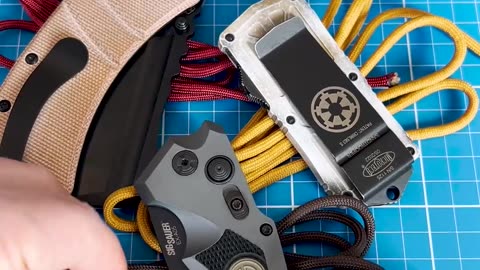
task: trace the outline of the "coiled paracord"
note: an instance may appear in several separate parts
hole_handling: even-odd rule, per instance
[[[335,195],[313,200],[297,208],[277,223],[277,229],[280,236],[281,243],[284,248],[296,244],[307,242],[311,243],[326,244],[335,247],[341,251],[338,255],[322,257],[318,256],[310,256],[286,252],[284,254],[287,264],[288,270],[310,270],[330,267],[336,269],[371,270],[382,270],[383,268],[378,265],[364,259],[364,257],[373,243],[375,231],[375,224],[374,219],[367,206],[359,200],[353,198],[348,196]],[[323,232],[301,232],[287,233],[286,231],[294,226],[311,221],[334,221],[345,225],[351,229],[356,239],[353,244],[342,238],[334,234]],[[161,261],[151,265],[130,265],[128,270],[165,270],[169,268]],[[321,210],[333,207],[350,208],[358,213],[363,221],[364,225],[354,218],[343,213],[330,210]]]
[[[309,256],[291,253],[285,253],[285,257],[287,261],[288,269],[301,270],[309,270],[330,267],[337,269],[375,270],[384,268],[363,259],[366,254],[373,243],[375,231],[375,224],[374,219],[367,206],[359,200],[353,198],[348,196],[333,195],[327,197],[316,199],[305,204],[297,208],[279,222],[277,223],[277,227],[283,247],[304,242],[328,244],[337,248],[341,251],[338,255],[334,256],[321,257],[317,256]],[[345,225],[351,229],[355,236],[355,242],[352,244],[337,235],[325,232],[306,232],[284,233],[290,228],[296,225],[311,221],[323,221],[321,220],[338,222]],[[329,210],[320,210],[326,208],[349,208],[357,212],[361,216],[364,226],[358,221],[352,217],[345,214]]]

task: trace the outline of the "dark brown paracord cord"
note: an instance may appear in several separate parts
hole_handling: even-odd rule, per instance
[[[363,258],[373,243],[375,227],[374,219],[367,206],[359,200],[346,196],[331,195],[327,197],[316,199],[305,204],[297,208],[279,222],[277,223],[277,227],[282,246],[287,247],[294,244],[305,242],[326,244],[337,248],[341,251],[338,255],[325,257],[311,256],[284,252],[288,270],[310,270],[327,268],[361,270],[384,270],[380,266],[365,260]],[[349,227],[355,236],[355,240],[353,244],[337,235],[325,232],[306,232],[284,233],[290,228],[296,225],[311,221],[321,221],[319,220],[339,222]],[[128,270],[167,270],[168,268],[164,261],[149,265],[130,265]],[[349,208],[356,211],[362,218],[364,225],[354,218],[346,214],[330,210],[321,210],[327,208]]]
[[[355,219],[349,216],[337,212],[324,210],[318,210],[309,214],[296,222],[296,225],[310,221],[318,221],[322,220],[327,221],[332,221],[341,223],[352,229],[356,240],[354,244],[352,245],[342,238],[333,234],[321,232],[303,232],[281,235],[282,245],[288,245],[292,244],[295,242],[318,242],[316,241],[326,242],[335,246],[344,251],[341,254],[359,256],[363,252],[364,246],[367,241],[367,234],[361,224]]]
[[[282,246],[284,247],[301,242],[319,242],[332,245],[341,250],[339,255],[326,257],[308,256],[290,253],[285,253],[285,257],[288,265],[288,269],[297,270],[310,270],[331,267],[338,269],[379,270],[384,268],[363,259],[363,258],[370,248],[374,238],[375,225],[373,216],[369,211],[367,206],[360,201],[351,197],[334,195],[314,200],[307,203],[297,208],[278,223],[277,228],[281,238]],[[299,224],[314,220],[326,220],[340,222],[351,228],[355,236],[355,241],[353,245],[347,241],[336,235],[324,232],[304,232],[285,234],[287,229]],[[355,210],[363,218],[364,228],[358,221],[351,217],[341,213],[319,209],[332,207],[339,208],[349,208]]]

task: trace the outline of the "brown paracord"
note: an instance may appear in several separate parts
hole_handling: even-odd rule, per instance
[[[374,219],[367,206],[360,201],[351,197],[334,195],[328,197],[320,198],[309,202],[297,208],[278,223],[277,227],[283,247],[303,242],[312,242],[328,244],[337,248],[341,251],[338,255],[325,257],[311,256],[289,253],[285,253],[288,269],[301,270],[310,270],[331,267],[335,269],[343,269],[374,270],[383,268],[375,264],[365,260],[363,258],[368,251],[373,241],[374,237],[375,226]],[[315,220],[325,220],[339,222],[351,228],[355,236],[355,241],[353,245],[342,238],[334,234],[323,232],[302,232],[285,234],[286,230],[296,225]],[[365,227],[358,221],[351,217],[345,214],[328,210],[320,210],[326,208],[349,208],[356,211],[362,218]]]
[[[304,242],[326,244],[334,247],[340,250],[339,255],[323,257],[302,255],[286,252],[284,254],[287,264],[288,270],[309,270],[325,268],[362,270],[382,270],[383,268],[371,262],[367,261],[363,258],[370,248],[374,238],[375,226],[374,219],[367,206],[359,200],[346,196],[334,195],[332,196],[316,199],[305,204],[297,208],[279,222],[277,224],[277,228],[280,238],[282,246],[286,247]],[[350,228],[355,236],[355,240],[353,244],[335,234],[324,232],[306,232],[284,233],[290,228],[296,225],[311,221],[322,221],[322,220],[342,223]],[[168,268],[163,261],[150,265],[130,265],[128,270],[167,270]],[[354,218],[346,214],[331,210],[321,210],[332,208],[349,208],[356,211],[361,217],[364,225]]]

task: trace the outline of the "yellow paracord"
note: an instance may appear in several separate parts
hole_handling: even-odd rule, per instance
[[[356,61],[377,28],[385,21],[398,18],[405,18],[410,20],[400,26],[389,35],[360,69],[363,76],[367,76],[392,46],[408,33],[421,27],[430,26],[436,27],[452,38],[455,48],[455,52],[450,62],[443,68],[422,78],[395,86],[380,92],[376,95],[383,102],[396,100],[386,107],[390,113],[394,114],[435,92],[449,89],[463,91],[470,101],[466,113],[456,120],[442,125],[406,131],[412,140],[420,140],[443,136],[459,131],[470,123],[477,114],[479,105],[478,96],[474,88],[464,81],[448,78],[462,65],[468,49],[480,56],[480,44],[446,19],[429,14],[423,11],[407,8],[400,8],[383,12],[366,26],[348,55],[352,62]],[[232,146],[241,165],[252,193],[256,192],[284,178],[299,172],[308,168],[307,164],[301,159],[276,167],[292,158],[297,152],[283,133],[269,116],[265,109],[259,109],[232,142]],[[105,219],[108,225],[117,230],[127,232],[139,232],[144,240],[153,249],[161,253],[159,244],[150,227],[147,208],[141,202],[138,209],[136,221],[123,220],[114,214],[113,209],[119,202],[137,196],[136,190],[132,187],[126,187],[110,195],[105,202],[104,211]],[[372,0],[355,0],[350,7],[342,21],[339,29],[334,38],[340,48],[344,50],[349,47],[360,32],[372,4]],[[323,19],[323,24],[328,28],[333,21],[343,1],[332,0]]]

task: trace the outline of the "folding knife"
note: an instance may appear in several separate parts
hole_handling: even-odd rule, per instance
[[[287,270],[286,263],[275,223],[258,210],[245,178],[227,136],[221,127],[207,120],[196,133],[186,136],[171,137],[159,151],[135,183],[135,188],[148,209],[153,226],[168,268],[178,270],[191,269],[200,270],[240,270],[244,269],[259,270]]]
[[[106,158],[89,159],[89,154],[96,151],[88,146],[103,147],[104,139],[98,141],[86,139],[96,138],[95,133],[100,129],[111,130],[107,125],[119,125],[119,119],[113,119],[114,111],[119,109],[126,131],[139,127],[131,123],[138,114],[122,114],[122,109],[129,113],[143,99],[139,97],[131,103],[124,103],[126,94],[119,103],[124,106],[111,106],[107,100],[118,96],[116,91],[126,91],[125,87],[142,80],[149,96],[156,98],[151,89],[161,86],[157,79],[143,77],[142,72],[152,67],[158,68],[158,74],[147,73],[153,77],[169,76],[172,71],[162,70],[163,59],[159,59],[160,64],[145,59],[145,55],[162,57],[161,53],[169,52],[177,44],[154,37],[179,16],[199,4],[199,0],[139,1],[111,0],[64,0],[47,21],[25,49],[8,75],[0,90],[0,156],[42,165],[48,168],[59,180],[65,189],[70,192],[74,190],[77,177],[84,178],[92,177],[93,181],[104,181],[97,176],[104,174],[102,166],[109,166],[108,162],[117,163],[109,168],[121,168],[121,163],[114,159],[126,159],[138,161],[140,156],[137,150],[144,146],[138,141],[145,140],[146,132],[151,126],[151,116],[139,120],[143,126],[138,134],[110,134],[119,149],[109,154],[112,144],[105,148]],[[93,187],[79,188],[80,195],[86,190],[96,190],[102,194],[105,182],[97,188]],[[153,104],[147,104],[142,115],[154,114]],[[137,136],[134,147],[124,147],[133,136]],[[130,74],[132,65],[137,66],[136,78]],[[97,112],[109,110],[107,119]],[[118,76],[130,76],[127,83]],[[154,48],[166,47],[158,54]],[[134,176],[133,168],[125,177]],[[80,161],[90,168],[80,168]],[[138,84],[135,91],[143,91]],[[110,171],[112,177],[108,181],[118,174]],[[132,169],[135,164],[128,164]],[[101,195],[94,202],[101,200]],[[98,164],[99,159],[104,163]]]
[[[303,0],[264,0],[249,7],[246,11],[220,34],[219,47],[241,71],[244,88],[252,100],[267,108],[270,116],[281,128],[303,158],[325,190],[327,194],[343,194],[350,195],[362,200],[369,205],[381,205],[397,201],[403,192],[412,172],[412,164],[419,154],[417,148],[400,125],[378,99],[358,69],[338,46],[313,9]]]

